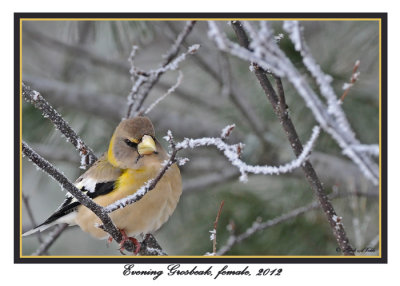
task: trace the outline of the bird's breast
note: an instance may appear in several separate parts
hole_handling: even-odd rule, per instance
[[[121,209],[117,210],[110,214],[111,219],[118,228],[125,230],[128,235],[133,236],[141,233],[145,234],[156,230],[164,224],[175,209],[180,197],[182,191],[181,178],[179,169],[176,165],[172,165],[157,184],[155,188],[147,193],[142,199]],[[131,169],[125,170],[118,179],[114,191],[104,196],[99,196],[93,200],[101,206],[106,206],[116,201],[134,193],[149,180],[155,178],[160,169],[160,164],[159,167],[149,166],[145,169],[139,169],[135,170]],[[99,223],[98,218],[89,210],[83,206],[78,213],[77,221],[81,228],[86,231],[99,238],[104,238],[108,235],[103,231],[95,227],[95,223]]]

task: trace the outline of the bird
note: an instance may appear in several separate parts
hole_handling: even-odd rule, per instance
[[[105,207],[121,199],[133,194],[148,181],[156,177],[165,162],[169,157],[166,151],[156,139],[154,127],[150,119],[144,115],[122,120],[116,128],[111,138],[107,151],[84,173],[75,181],[74,185],[101,206]],[[180,171],[175,162],[167,170],[154,189],[146,193],[142,199],[121,209],[116,210],[109,215],[114,224],[121,232],[123,239],[120,244],[121,251],[126,240],[132,240],[135,246],[134,255],[140,251],[140,244],[135,237],[155,232],[165,223],[175,210],[182,192],[182,181]],[[112,241],[112,237],[102,229],[98,227],[101,223],[100,219],[89,209],[78,202],[71,194],[67,193],[66,198],[60,206],[45,221],[29,231],[25,232],[22,236],[27,236],[38,231],[42,231],[54,225],[66,223],[70,226],[77,225],[84,231],[99,239],[108,239],[108,244]]]

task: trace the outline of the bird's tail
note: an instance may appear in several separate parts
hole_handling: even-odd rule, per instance
[[[28,236],[39,231],[40,232],[41,232],[54,225],[56,223],[52,223],[48,224],[42,224],[22,234],[23,237]]]

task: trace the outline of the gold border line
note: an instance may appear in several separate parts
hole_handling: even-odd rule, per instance
[[[191,20],[196,21],[231,21],[235,20],[246,21],[299,21],[380,21],[380,18],[332,18],[330,19],[320,18],[311,19],[307,18],[184,18],[186,19],[179,18],[145,18],[141,19],[137,18],[123,18],[119,19],[111,18],[64,18],[60,19],[50,18],[28,18],[20,20],[27,21],[187,21]]]
[[[19,71],[20,79],[19,85],[20,91],[20,102],[19,106],[20,112],[20,122],[19,126],[20,130],[19,134],[20,138],[19,142],[20,158],[20,163],[19,167],[20,171],[20,192],[19,196],[20,214],[20,238],[19,242],[20,246],[20,257],[22,257],[22,24],[23,20],[21,18],[20,20],[20,33],[19,37],[20,45],[19,44],[20,50],[19,54],[20,66],[19,64],[20,72]]]
[[[186,21],[190,20],[205,21],[210,21],[208,20],[217,21],[229,21],[233,20],[250,21],[286,21],[290,20],[303,21],[380,21],[380,18],[334,18],[330,19],[322,18],[312,18],[314,19],[306,18],[240,18],[183,18],[142,18],[144,19],[136,18],[123,18],[119,19],[113,18],[64,18],[60,19],[56,18],[32,18],[20,19],[26,21]]]
[[[381,121],[382,113],[381,111],[382,107],[381,103],[382,91],[382,74],[381,70],[382,52],[382,31],[381,18],[333,18],[329,19],[325,18],[205,18],[153,18],[102,18],[98,19],[94,18],[25,18],[27,19],[20,18],[20,51],[19,55],[20,59],[20,133],[20,200],[20,258],[127,258],[119,256],[90,256],[68,255],[64,256],[60,255],[50,256],[30,256],[22,255],[22,167],[22,27],[23,21],[183,21],[192,20],[205,21],[209,20],[222,21],[238,20],[259,21],[285,21],[289,20],[304,21],[378,21],[379,25],[379,152],[379,239],[379,255],[375,256],[362,255],[354,256],[346,256],[340,255],[334,256],[330,255],[292,256],[259,256],[255,255],[239,256],[235,255],[217,256],[138,256],[133,258],[159,258],[163,259],[170,258],[226,258],[350,258],[382,258],[382,243],[381,239],[382,233],[381,218],[381,206],[382,202],[381,198],[382,192],[381,176],[382,170],[382,159],[381,155],[382,147]]]
[[[382,143],[381,132],[382,132],[381,128],[382,120],[381,122],[382,111],[381,113],[382,107],[381,99],[382,95],[382,72],[381,68],[382,56],[381,52],[382,48],[382,38],[381,36],[382,32],[381,23],[381,19],[379,22],[379,253],[381,256],[382,250],[382,238],[381,240],[382,235],[382,231],[381,227],[382,221],[381,211],[382,211],[381,207],[382,201],[381,203],[382,197],[382,167],[381,169],[382,163]]]

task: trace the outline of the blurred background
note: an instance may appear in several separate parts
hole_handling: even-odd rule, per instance
[[[143,70],[157,69],[169,48],[185,25],[185,21],[23,21],[22,46],[23,80],[51,103],[98,156],[104,152],[115,127],[127,112],[127,97],[132,87],[129,59],[133,44],[139,47],[135,59],[135,66]],[[148,114],[155,126],[157,138],[167,148],[166,141],[162,138],[170,128],[177,142],[185,137],[219,136],[225,125],[235,123],[236,127],[228,142],[243,142],[245,147],[242,159],[249,164],[284,164],[294,158],[285,134],[255,76],[249,69],[250,64],[218,50],[207,35],[208,27],[206,22],[198,21],[185,41],[181,51],[193,44],[201,44],[197,54],[188,56],[180,65],[183,76],[182,84]],[[239,172],[213,147],[180,152],[180,156],[190,158],[189,162],[181,168],[184,190],[176,211],[169,220],[154,236],[169,255],[202,255],[213,250],[210,235],[221,201],[225,201],[218,225],[217,250],[224,245],[229,236],[228,225],[233,226],[235,234],[242,234],[256,219],[266,221],[313,202],[315,198],[301,171],[277,176],[250,175],[247,183],[239,183]],[[358,138],[363,144],[377,144],[379,140],[379,23],[375,21],[303,21],[304,35],[312,53],[324,72],[334,77],[332,84],[338,96],[343,93],[342,86],[350,79],[355,61],[360,60],[360,77],[346,98],[343,107]],[[311,157],[311,161],[327,192],[338,191],[340,196],[332,201],[337,213],[341,216],[351,243],[356,249],[379,246],[379,212],[378,189],[365,179],[356,166],[344,156],[335,142],[327,134],[321,133]],[[337,244],[323,212],[319,209],[315,209],[256,234],[233,247],[226,255],[337,255]],[[30,103],[22,102],[23,139],[73,181],[81,174],[79,153]],[[65,193],[56,182],[23,157],[22,190],[25,199],[22,208],[22,228],[24,232],[33,226],[27,211],[26,201],[33,211],[34,218],[38,224],[48,217],[64,199]],[[119,255],[118,245],[114,243],[107,249],[105,241],[97,241],[76,227],[71,227],[64,232],[49,251],[49,255]],[[290,84],[283,79],[287,101],[292,119],[303,143],[307,141],[316,122],[312,114]],[[282,28],[282,22],[275,20],[272,24],[277,35],[282,32],[281,48],[318,92],[317,86],[303,65],[301,58]],[[163,75],[151,91],[144,105],[148,106],[175,84],[179,72],[171,71]],[[23,237],[23,255],[30,255],[39,245],[37,236]],[[227,20],[219,23],[231,40],[237,40]],[[378,255],[378,251],[359,255]]]

